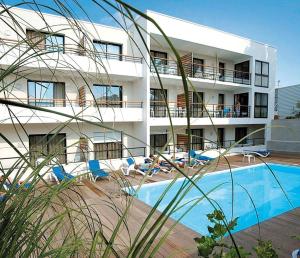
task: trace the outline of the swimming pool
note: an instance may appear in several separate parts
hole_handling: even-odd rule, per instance
[[[250,195],[256,207],[258,213],[259,221],[263,221],[300,206],[300,167],[272,163],[268,163],[287,195],[291,203],[290,204],[281,188],[267,166],[263,164],[234,169],[232,174],[234,185],[233,189],[234,197],[232,203],[232,193],[231,174],[228,170],[224,171],[207,174],[198,181],[197,185],[206,193],[222,183],[222,185],[208,195],[213,200],[219,204],[228,220],[232,219],[232,206],[233,208],[233,218],[238,217],[238,224],[234,231],[235,232],[257,224],[257,219],[254,207],[248,195]],[[186,226],[203,235],[208,235],[207,226],[209,224],[206,215],[214,210],[208,200],[202,200],[185,215],[181,221]],[[136,197],[150,206],[154,205],[168,185],[171,181],[164,181],[160,182],[147,184],[142,186]],[[171,217],[176,220],[194,203],[193,199],[202,197],[203,195],[194,186],[182,201],[181,204],[191,201],[188,205],[172,214]],[[170,201],[175,195],[184,182],[184,179],[179,179],[170,189],[158,207],[158,211],[163,211]]]

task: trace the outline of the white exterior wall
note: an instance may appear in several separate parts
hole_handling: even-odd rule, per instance
[[[27,65],[35,73],[28,75],[20,73],[29,79],[36,80],[65,82],[67,107],[56,107],[51,109],[71,115],[80,113],[80,117],[97,123],[102,116],[104,124],[126,132],[141,140],[140,142],[124,136],[123,141],[126,146],[133,147],[150,146],[150,133],[156,131],[165,130],[170,123],[168,118],[150,118],[150,88],[160,88],[156,75],[152,74],[149,69],[150,57],[147,49],[163,51],[168,52],[168,58],[175,58],[156,28],[148,21],[138,17],[137,23],[145,29],[141,31],[146,43],[146,47],[133,25],[128,33],[133,37],[133,41],[123,30],[111,27],[79,21],[80,25],[92,39],[121,44],[123,48],[123,54],[144,57],[143,63],[112,60],[93,60],[89,57],[66,53],[59,55],[60,62],[57,68],[57,54],[48,55],[54,60],[45,63],[39,60]],[[155,19],[168,36],[181,55],[188,53],[192,51],[195,58],[201,58],[205,60],[204,65],[216,67],[220,61],[225,63],[225,69],[234,70],[234,64],[250,59],[251,85],[244,85],[237,83],[214,81],[206,79],[189,78],[196,90],[204,93],[205,103],[209,105],[218,103],[218,94],[223,93],[225,97],[225,105],[234,105],[234,94],[247,92],[249,96],[249,106],[251,106],[251,118],[213,118],[213,123],[218,127],[226,127],[225,140],[234,140],[234,127],[245,126],[252,128],[263,127],[270,124],[273,115],[274,89],[276,78],[276,49],[267,45],[221,31],[153,12],[147,11],[148,15]],[[104,84],[121,85],[123,89],[123,101],[132,101],[143,102],[143,108],[99,108],[89,107],[83,112],[82,108],[73,105],[68,107],[68,100],[78,100],[78,87],[86,86],[86,97],[88,101],[93,99],[89,89],[94,84]],[[32,133],[46,133],[68,118],[39,111],[35,112],[18,108],[12,109],[20,115],[21,122],[26,124],[27,129]],[[71,29],[64,18],[47,14],[44,16],[54,32],[65,34],[65,46],[76,46],[83,36],[79,31]],[[20,35],[25,36],[26,28],[42,29],[45,25],[39,16],[32,11],[15,8],[14,12],[25,20],[30,21],[30,27],[20,20],[22,29],[16,28]],[[168,101],[175,103],[177,99],[177,94],[183,93],[181,77],[173,75],[160,75],[164,86],[168,91]],[[269,82],[269,88],[255,87],[254,82],[255,60],[265,61],[270,63]],[[268,119],[260,118],[254,118],[254,96],[255,92],[269,93],[269,114]],[[71,145],[78,140],[80,132],[91,134],[97,128],[74,120],[67,131],[67,145]],[[7,97],[27,99],[27,80],[23,78],[7,89],[5,93]],[[13,133],[10,117],[6,107],[0,104],[0,111],[4,118],[0,125],[1,132],[5,132],[19,147],[20,141]],[[210,118],[192,118],[191,123],[194,128],[204,128],[206,139],[216,140]],[[0,37],[13,40],[20,40],[20,37],[1,21],[0,26]],[[5,69],[19,57],[19,49],[0,60],[0,66]],[[186,126],[186,118],[172,118],[173,125],[177,128],[184,131]],[[28,147],[28,140],[25,135],[21,135],[26,147],[20,146],[20,150],[25,151]],[[1,45],[0,54],[7,50],[7,46]],[[86,47],[92,50],[92,42],[86,42]],[[79,77],[78,71],[83,73],[86,82]],[[13,78],[8,76],[5,83],[9,83]],[[0,145],[6,150],[7,146],[1,141]],[[69,161],[74,161],[74,157],[68,156]],[[269,132],[265,133],[266,141],[269,137]],[[56,66],[54,75],[50,75],[54,68]],[[4,97],[4,92],[0,92],[0,97]],[[73,146],[70,151],[77,149]],[[9,17],[6,22],[11,22]],[[147,148],[147,156],[150,148]]]

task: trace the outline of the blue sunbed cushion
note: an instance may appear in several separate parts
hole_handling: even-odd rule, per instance
[[[65,172],[63,167],[61,166],[55,166],[53,167],[52,168],[53,172],[59,181],[68,180],[70,180],[74,178],[75,177]]]
[[[197,155],[195,151],[196,150],[191,150],[189,151],[189,155],[192,159],[193,158]]]
[[[215,159],[204,155],[199,154],[195,156],[195,160],[196,159],[204,161],[209,161]]]
[[[161,168],[152,168],[151,171],[152,175],[153,174],[157,173],[160,169]],[[149,169],[147,168],[140,168],[141,171],[146,173]]]
[[[108,173],[102,169],[100,168],[100,164],[98,160],[89,160],[89,168],[93,175],[93,176],[100,177],[104,177],[109,176],[109,173]]]
[[[270,153],[269,151],[268,151],[254,151],[263,155],[271,154]]]

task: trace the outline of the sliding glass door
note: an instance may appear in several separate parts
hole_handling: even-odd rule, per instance
[[[65,84],[61,82],[52,82],[38,81],[34,81],[28,80],[28,104],[36,106],[47,107],[65,106]]]

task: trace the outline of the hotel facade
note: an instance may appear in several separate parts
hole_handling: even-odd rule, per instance
[[[0,21],[0,43],[2,78],[0,98],[16,103],[30,104],[37,109],[29,109],[21,105],[8,105],[0,104],[0,132],[5,137],[0,138],[0,160],[2,167],[9,168],[17,159],[18,151],[28,156],[33,164],[44,155],[58,152],[57,159],[62,163],[84,162],[89,159],[94,159],[114,161],[131,156],[147,156],[156,148],[170,154],[173,150],[180,152],[187,150],[187,117],[186,102],[180,70],[173,52],[160,32],[151,22],[140,17],[136,19],[139,30],[133,24],[126,30],[77,20],[79,26],[63,17],[47,14],[42,17],[35,12],[24,9],[14,8],[10,10],[20,26],[17,26],[9,15]],[[268,127],[274,115],[274,90],[276,78],[276,49],[268,45],[222,31],[147,10],[147,15],[153,18],[167,35],[178,52],[189,82],[189,109],[192,133],[191,148],[198,150],[221,148],[227,148],[247,135],[232,151],[242,148],[263,148],[270,135]],[[174,139],[170,125],[170,118],[174,132]],[[13,144],[17,150],[12,147],[9,143]],[[6,76],[6,71],[12,71]],[[54,111],[50,113],[43,109]]]

